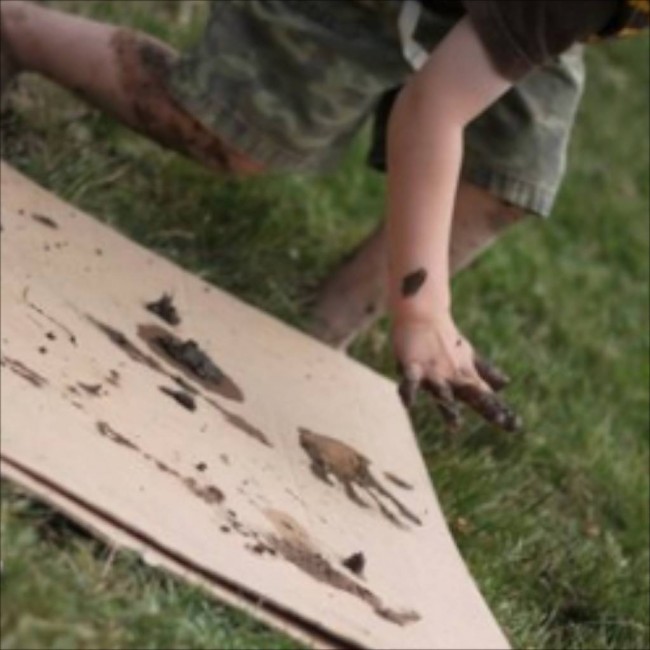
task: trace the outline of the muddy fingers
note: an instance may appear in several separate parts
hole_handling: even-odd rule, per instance
[[[415,402],[422,377],[422,372],[419,366],[415,365],[409,365],[404,367],[400,364],[398,371],[402,377],[398,389],[399,395],[404,405],[408,410]]]
[[[510,383],[510,378],[501,370],[480,356],[476,356],[474,359],[474,363],[476,370],[481,378],[495,391],[499,391],[505,387]]]
[[[438,409],[447,428],[453,431],[460,429],[462,422],[459,405],[455,400],[453,392],[448,384],[426,380],[423,384],[423,388],[433,397],[437,404]]]
[[[457,384],[453,386],[454,395],[482,416],[486,421],[507,431],[520,431],[522,427],[522,423],[520,419],[498,396],[493,393],[486,392],[479,387],[472,384]]]

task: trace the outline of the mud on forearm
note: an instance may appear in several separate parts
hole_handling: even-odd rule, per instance
[[[126,28],[118,28],[111,40],[120,73],[120,81],[128,104],[129,114],[127,120],[132,128],[164,146],[191,158],[205,166],[221,173],[252,173],[261,171],[261,166],[227,146],[218,136],[208,129],[179,104],[170,90],[170,77],[178,55],[174,50],[153,38]]]

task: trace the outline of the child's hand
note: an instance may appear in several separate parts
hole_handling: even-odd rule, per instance
[[[434,397],[448,426],[458,428],[461,423],[458,401],[464,402],[492,424],[509,431],[518,431],[521,427],[521,421],[495,393],[508,383],[507,377],[497,369],[478,357],[470,344],[459,331],[450,316],[429,319],[406,317],[394,322],[392,335],[394,350],[402,377],[399,389],[400,395],[407,409],[413,404],[419,388],[424,389]]]

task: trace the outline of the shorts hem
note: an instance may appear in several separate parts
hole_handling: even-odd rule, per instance
[[[191,99],[177,86],[172,81],[171,90],[180,105],[207,129],[224,141],[229,146],[272,171],[285,171],[302,172],[319,171],[332,167],[332,162],[319,155],[310,155],[290,148],[282,144],[273,136],[256,127],[251,121],[236,110],[225,105],[212,101],[209,107],[204,107],[199,103]]]
[[[532,214],[545,218],[550,217],[555,200],[557,191],[503,172],[469,165],[462,169],[462,178],[479,186],[505,201],[523,209]]]

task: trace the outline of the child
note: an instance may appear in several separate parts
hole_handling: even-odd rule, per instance
[[[579,44],[648,24],[648,0],[470,0],[407,1],[381,0],[319,1],[291,0],[214,2],[202,41],[181,57],[164,44],[144,34],[56,12],[34,4],[2,1],[3,87],[10,69],[38,72],[79,93],[136,130],[220,172],[241,176],[279,170],[317,170],[335,163],[360,125],[375,111],[375,136],[370,163],[388,171],[387,223],[372,234],[345,265],[326,283],[315,310],[314,334],[340,346],[387,302],[392,316],[392,343],[402,376],[399,392],[408,407],[421,387],[433,395],[448,425],[459,426],[459,402],[464,402],[490,422],[510,431],[519,428],[519,420],[496,394],[508,380],[478,356],[452,318],[449,277],[526,213],[549,214],[563,172],[567,140],[584,79]]]

